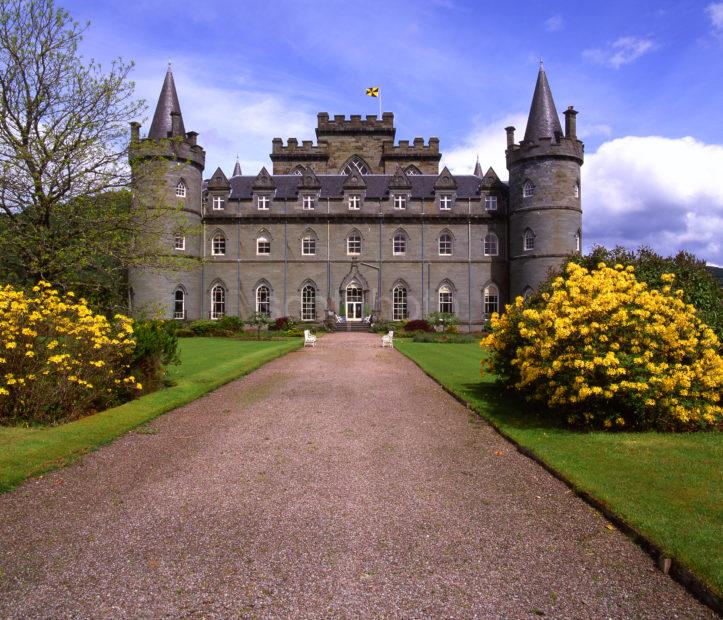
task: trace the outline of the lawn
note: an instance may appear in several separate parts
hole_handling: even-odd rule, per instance
[[[395,345],[433,378],[464,400],[504,434],[529,450],[577,488],[593,496],[625,522],[654,542],[658,547],[690,569],[720,595],[723,589],[723,435],[713,432],[683,433],[679,434],[576,432],[556,427],[554,423],[535,415],[525,402],[502,392],[491,377],[480,377],[481,348],[474,344],[430,344],[396,340]]]
[[[174,386],[148,394],[128,403],[73,422],[53,427],[37,428],[0,427],[0,492],[9,490],[27,478],[64,465],[93,449],[111,441],[131,429],[164,413],[187,403],[216,388],[257,368],[263,364],[301,346],[304,339],[254,342],[220,338],[190,338],[179,340],[181,365],[169,367],[169,377]]]

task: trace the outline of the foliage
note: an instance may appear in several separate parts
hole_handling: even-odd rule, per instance
[[[439,333],[433,332],[429,333],[425,332],[419,332],[414,334],[413,338],[413,342],[422,343],[439,343],[462,344],[466,344],[478,341],[478,336],[474,334],[444,333]]]
[[[723,289],[704,262],[687,252],[682,251],[673,257],[663,257],[646,246],[633,251],[620,247],[609,250],[601,246],[595,246],[588,255],[574,255],[570,260],[588,269],[593,269],[600,262],[634,267],[637,279],[652,288],[661,289],[666,285],[663,275],[671,272],[675,277],[676,288],[683,290],[683,302],[694,305],[700,319],[715,331],[719,341],[723,341]]]
[[[421,319],[414,319],[416,320],[411,320],[406,323],[403,328],[405,332],[414,332],[419,331],[426,332],[430,332],[434,331],[434,329],[427,320]]]
[[[260,312],[255,312],[248,317],[244,322],[251,327],[256,328],[257,332],[257,339],[260,339],[260,334],[263,327],[267,327],[271,324],[273,320],[267,314]]]
[[[131,319],[117,314],[111,322],[102,315],[93,314],[84,299],[75,300],[72,292],[63,297],[47,283],[42,281],[28,293],[6,286],[0,288],[0,422],[33,424],[63,422],[83,415],[94,409],[103,408],[130,392],[141,391],[142,385],[129,372],[135,344]]]
[[[286,316],[284,317],[280,317],[275,320],[274,323],[269,326],[269,330],[276,331],[280,331],[292,329],[295,325],[295,321],[290,317]]]
[[[397,349],[417,363],[421,368],[488,421],[504,436],[509,438],[537,457],[574,487],[603,502],[609,510],[655,543],[669,557],[673,557],[695,572],[719,594],[723,593],[723,554],[709,552],[719,548],[723,535],[723,487],[720,483],[720,464],[723,460],[723,434],[708,432],[673,433],[592,431],[584,433],[562,427],[559,420],[545,411],[536,416],[517,394],[499,389],[493,375],[479,376],[480,348],[476,345],[417,344],[405,339],[396,344]]]
[[[440,326],[442,330],[446,330],[450,327],[459,324],[459,319],[454,313],[438,312],[434,312],[429,314],[427,318],[430,324],[434,326]]]
[[[378,333],[387,333],[390,331],[394,331],[396,334],[404,329],[405,324],[401,321],[381,321],[373,324],[371,328],[373,332]]]
[[[179,363],[178,350],[178,339],[176,331],[176,326],[173,321],[166,321],[154,320],[152,321],[135,321],[134,326],[134,332],[135,348],[133,353],[132,366],[134,372],[140,376],[147,390],[153,389],[159,386],[164,374],[164,366]]]
[[[659,291],[636,279],[633,267],[618,264],[610,268],[601,262],[592,271],[574,263],[567,264],[564,276],[557,276],[533,306],[527,305],[520,296],[502,317],[492,315],[492,332],[482,343],[493,348],[494,355],[487,367],[532,401],[544,404],[571,425],[584,427],[677,430],[698,428],[719,423],[723,413],[719,400],[723,379],[723,358],[716,352],[719,344],[715,333],[699,320],[693,306],[683,302],[683,291],[671,292],[674,274],[661,274],[664,287]]]
[[[215,322],[217,325],[217,329],[230,332],[242,332],[244,329],[244,321],[240,317],[236,316],[227,315]]]

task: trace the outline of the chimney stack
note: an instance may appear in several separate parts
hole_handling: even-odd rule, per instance
[[[514,137],[515,127],[511,126],[509,126],[505,128],[505,129],[507,137],[507,149],[512,149],[514,145]]]
[[[564,112],[565,118],[565,134],[567,138],[577,139],[576,132],[576,116],[578,112],[574,110],[573,106],[568,106],[567,110]]]
[[[135,121],[130,123],[131,130],[130,139],[131,143],[134,144],[139,142],[140,134],[140,130],[141,124]]]

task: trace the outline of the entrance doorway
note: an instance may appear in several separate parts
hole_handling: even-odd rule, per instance
[[[353,283],[347,286],[346,291],[346,317],[348,321],[361,321],[363,317],[363,290],[357,285]]]

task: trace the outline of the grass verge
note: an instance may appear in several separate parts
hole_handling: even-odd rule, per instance
[[[475,344],[429,344],[397,340],[396,347],[442,385],[466,402],[500,431],[538,458],[575,488],[592,497],[612,513],[653,542],[655,546],[690,570],[719,597],[723,591],[723,487],[722,483],[723,435],[713,432],[681,433],[633,433],[577,432],[558,427],[553,421],[534,414],[526,402],[501,390],[491,377],[480,377],[481,348]]]
[[[39,428],[0,427],[0,492],[9,491],[27,478],[67,464],[89,451],[109,442],[133,428],[177,407],[181,406],[230,381],[251,372],[265,363],[302,346],[303,339],[279,341],[242,341],[219,338],[194,338],[179,340],[181,364],[169,368],[169,378],[175,385],[141,397],[123,405],[60,426]]]

